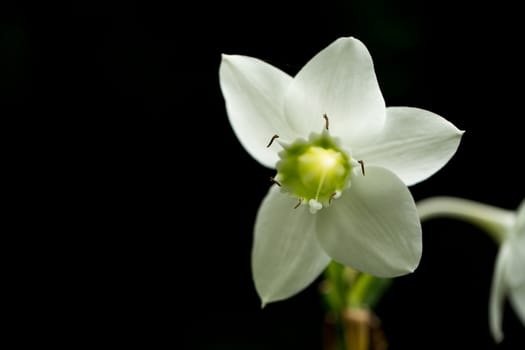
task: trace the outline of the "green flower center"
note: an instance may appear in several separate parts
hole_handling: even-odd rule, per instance
[[[336,142],[326,131],[320,134],[313,134],[308,141],[299,139],[289,145],[283,145],[284,150],[279,153],[280,159],[276,166],[277,172],[276,176],[284,191],[288,192],[302,201],[306,201],[314,212],[330,204],[333,199],[338,197],[348,185],[354,162],[347,153],[340,149]]]

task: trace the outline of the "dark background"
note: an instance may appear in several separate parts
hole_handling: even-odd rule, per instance
[[[218,81],[220,53],[242,54],[261,58],[293,75],[315,54],[340,36],[355,36],[366,44],[374,59],[377,74],[387,105],[415,106],[438,113],[466,132],[458,151],[449,164],[429,180],[411,188],[415,200],[437,195],[459,196],[510,209],[516,208],[524,197],[522,128],[523,61],[520,11],[505,2],[493,3],[442,1],[265,1],[253,2],[85,1],[5,6],[0,13],[0,106],[6,124],[7,156],[20,152],[11,171],[18,182],[10,186],[21,194],[10,208],[21,216],[13,236],[22,238],[8,270],[14,278],[15,312],[11,324],[19,342],[76,347],[82,345],[188,349],[320,349],[323,312],[315,284],[293,298],[261,308],[251,280],[250,253],[255,214],[273,172],[259,165],[244,151],[230,130]],[[435,219],[424,224],[424,255],[416,273],[397,279],[377,309],[392,349],[518,349],[524,341],[525,330],[507,304],[504,319],[505,342],[496,347],[488,332],[488,301],[496,247],[484,233],[464,223]]]

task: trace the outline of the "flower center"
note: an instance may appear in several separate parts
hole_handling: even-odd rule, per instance
[[[325,131],[320,134],[312,134],[308,141],[300,139],[289,145],[283,145],[283,150],[279,153],[280,159],[276,165],[277,171],[276,179],[285,191],[302,201],[308,203],[312,212],[316,211],[331,204],[332,200],[339,197],[342,191],[348,186],[352,170],[356,162],[347,153],[340,149],[336,141]]]

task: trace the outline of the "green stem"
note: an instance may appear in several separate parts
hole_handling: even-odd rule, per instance
[[[347,350],[345,346],[345,332],[344,321],[342,316],[346,306],[346,300],[345,296],[347,291],[350,287],[352,281],[346,278],[345,271],[346,268],[342,265],[333,261],[329,265],[325,273],[326,277],[330,284],[331,288],[329,292],[326,296],[329,308],[335,320],[336,344],[336,350]]]
[[[337,344],[336,346],[338,350],[347,350],[346,347],[346,339],[345,332],[344,321],[342,317],[342,313],[338,313],[336,316],[336,324],[337,340]]]
[[[352,287],[348,292],[348,306],[353,307],[373,309],[380,300],[392,282],[392,279],[388,278],[381,278],[363,273],[361,273],[352,286]]]
[[[513,223],[515,219],[515,213],[512,211],[469,200],[455,197],[432,197],[417,202],[417,209],[422,222],[429,219],[440,217],[447,217],[462,220],[474,225],[487,232],[492,239],[499,244],[505,239],[506,233]]]

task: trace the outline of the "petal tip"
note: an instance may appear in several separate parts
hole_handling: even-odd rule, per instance
[[[221,53],[221,61],[229,61],[231,56],[233,56],[228,54],[222,53]]]
[[[377,273],[377,277],[388,278],[392,278],[399,277],[407,275],[414,273],[417,268],[419,264],[416,264],[416,266],[412,266],[398,269],[382,273],[382,274]]]
[[[496,344],[500,344],[503,340],[504,336],[503,337],[503,332],[499,331],[497,332],[493,332],[492,336],[493,336],[494,341]]]
[[[408,268],[407,270],[407,274],[410,274],[415,272],[419,264],[416,265],[416,266]]]
[[[349,43],[353,43],[364,44],[361,41],[353,36],[347,36],[345,37],[341,37],[336,40],[336,42],[339,41],[347,42]]]

